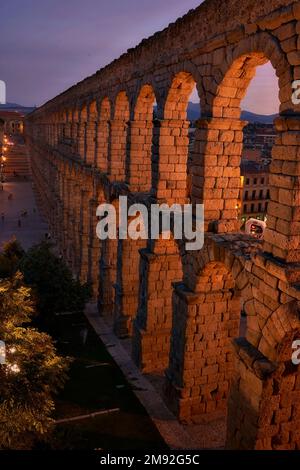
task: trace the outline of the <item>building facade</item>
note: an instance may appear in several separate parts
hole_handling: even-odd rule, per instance
[[[243,185],[242,190],[241,213],[242,222],[245,223],[250,218],[255,218],[264,221],[267,216],[268,203],[270,199],[269,180],[269,165],[265,165],[251,161],[245,162],[244,161],[241,166],[241,172]]]
[[[15,111],[10,111],[0,110],[0,117],[4,122],[4,132],[9,135],[18,135],[23,134],[24,128],[24,116],[22,113]]]

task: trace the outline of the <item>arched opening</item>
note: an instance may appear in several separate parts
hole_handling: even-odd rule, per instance
[[[64,121],[65,117],[63,112],[58,112],[57,115],[57,125],[56,123],[57,129],[57,143],[60,144],[62,143],[64,136]]]
[[[96,164],[97,168],[106,173],[108,170],[108,159],[109,151],[110,131],[111,109],[110,100],[106,97],[101,102],[100,106],[98,127],[97,134]]]
[[[151,85],[144,85],[141,89],[138,96],[134,111],[134,119],[131,123],[130,136],[130,151],[129,174],[129,181],[131,190],[135,192],[148,192],[151,188],[151,164],[153,137],[153,122],[156,105],[156,100],[154,91]]]
[[[96,100],[89,104],[88,113],[88,120],[86,130],[86,160],[88,165],[95,166],[96,158],[96,148],[97,144],[96,139],[97,134],[98,112]]]
[[[116,298],[115,286],[117,278],[117,263],[118,243],[118,239],[112,239],[108,238],[101,241],[100,269],[99,278],[100,276],[99,287],[99,300],[98,305],[100,314],[106,318],[111,323],[113,322],[114,318],[113,318],[115,306],[115,296]],[[119,200],[114,200],[109,202],[114,206],[116,214],[116,223],[118,224],[119,218]],[[117,226],[117,235],[118,233],[118,225]]]
[[[158,121],[154,133],[153,157],[152,172],[152,184],[157,198],[166,200],[170,203],[183,203],[187,201],[189,195],[188,182],[188,160],[191,167],[191,162],[188,157],[190,144],[189,136],[191,123],[188,118],[188,110],[192,108],[189,104],[189,100],[191,96],[195,96],[195,81],[191,74],[186,72],[180,72],[173,79],[167,95],[163,110],[158,108],[158,117],[163,116],[163,120]],[[197,113],[197,102],[194,107],[195,122],[200,115],[200,104]]]
[[[221,232],[228,232],[239,231],[241,226],[245,225],[248,217],[257,217],[261,220],[265,219],[269,206],[270,191],[268,185],[272,145],[275,143],[275,130],[272,122],[276,116],[258,115],[259,107],[256,114],[242,109],[245,105],[249,108],[249,102],[246,98],[247,91],[251,91],[250,82],[256,90],[262,81],[258,75],[257,81],[253,78],[260,66],[265,67],[269,60],[265,52],[250,52],[240,55],[234,59],[227,72],[216,87],[215,95],[211,101],[211,108],[206,110],[209,116],[203,123],[203,138],[204,142],[198,160],[198,167],[197,171],[203,175],[203,188],[200,201],[195,190],[197,177],[193,183],[194,201],[205,203],[206,229]],[[272,84],[273,88],[276,81],[268,66],[267,73],[270,78],[269,85]],[[269,90],[273,95],[273,99],[278,105],[278,88]],[[257,231],[257,237],[262,230],[254,224],[252,229]],[[280,71],[275,71],[279,77],[279,84],[281,84]],[[264,93],[260,93],[260,101],[264,100]],[[252,102],[252,111],[256,105]]]
[[[125,173],[128,151],[127,145],[128,129],[128,124],[130,117],[130,112],[129,101],[126,92],[122,91],[117,95],[114,108],[114,118],[111,124],[111,134],[109,162],[109,173],[111,181],[125,181]]]
[[[125,337],[132,336],[133,326],[133,322],[137,313],[139,295],[140,279],[140,250],[145,248],[147,241],[141,238],[135,239],[129,238],[122,240],[118,239],[117,260],[117,271],[115,289],[114,329],[116,333],[119,337]],[[136,218],[134,217],[128,217],[128,225]]]
[[[270,199],[270,191],[269,182],[270,166],[272,159],[272,150],[275,143],[276,135],[276,131],[274,121],[278,115],[280,104],[278,96],[279,94],[278,79],[270,62],[268,62],[263,65],[256,68],[254,76],[241,103],[241,119],[248,121],[243,130],[243,147],[241,159],[241,200],[239,210],[239,216],[241,224],[241,230],[249,232],[255,236],[259,237],[262,230],[259,225],[254,224],[252,228],[246,223],[250,218],[267,223],[267,212]]]
[[[74,155],[77,155],[78,153],[78,142],[79,122],[79,113],[78,109],[74,109],[72,112],[71,127],[71,137],[72,151]]]
[[[65,138],[65,142],[69,144],[70,143],[71,131],[72,116],[72,112],[71,110],[67,110],[66,113],[66,120],[64,136]]]
[[[141,251],[140,277],[141,281],[139,295],[139,301],[136,319],[134,323],[133,354],[134,359],[138,366],[145,372],[151,372],[162,373],[169,365],[170,343],[172,324],[172,305],[173,283],[182,281],[182,263],[178,245],[175,240],[170,237],[169,239],[160,239],[153,242],[153,245]]]
[[[87,107],[85,104],[80,111],[79,121],[78,138],[78,150],[80,158],[86,163],[87,151],[86,139],[87,135],[87,124],[88,114]]]
[[[105,196],[103,188],[101,184],[95,185],[92,198],[90,199],[89,212],[89,232],[88,255],[89,260],[88,263],[89,268],[88,275],[88,281],[92,289],[93,300],[96,300],[98,296],[99,292],[100,270],[100,266],[99,266],[101,255],[102,241],[98,238],[96,230],[98,221],[96,215],[97,207],[101,204],[105,203]],[[91,181],[91,186],[93,183]]]

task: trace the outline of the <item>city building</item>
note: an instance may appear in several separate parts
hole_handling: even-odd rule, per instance
[[[4,132],[10,135],[23,134],[24,128],[24,114],[21,113],[17,111],[0,110],[0,117],[4,122]]]
[[[250,218],[255,218],[264,221],[266,218],[268,203],[270,198],[269,185],[269,165],[265,165],[252,161],[242,161],[241,168],[241,177],[243,185],[242,191],[241,212],[241,218],[244,223]]]

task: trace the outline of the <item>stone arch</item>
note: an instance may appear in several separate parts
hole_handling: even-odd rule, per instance
[[[115,98],[113,112],[114,110],[114,119],[119,120],[124,120],[128,121],[130,118],[130,108],[128,95],[126,91],[119,91]]]
[[[70,139],[71,135],[71,129],[72,115],[72,111],[71,109],[67,109],[66,112],[65,124],[64,129],[64,136],[66,139]]]
[[[135,240],[129,237],[126,239],[118,239],[117,264],[116,289],[115,302],[115,316],[114,329],[118,336],[123,337],[132,335],[133,326],[133,322],[136,316],[137,312],[139,296],[140,274],[140,251],[146,247],[147,241],[148,240],[140,239]],[[137,217],[128,217],[128,225],[129,223]]]
[[[128,150],[127,146],[128,138],[128,122],[130,118],[130,109],[129,100],[126,91],[120,91],[115,98],[114,107],[114,116],[111,125],[110,142],[109,165],[109,174],[111,181],[125,181],[126,169],[128,165]]]
[[[134,192],[149,192],[151,188],[151,162],[153,138],[153,130],[154,106],[156,99],[152,86],[148,84],[144,84],[139,91],[137,98],[133,107],[134,115],[134,119],[130,123],[130,151],[129,174],[128,181],[129,179],[130,189]]]
[[[79,116],[78,137],[78,152],[83,161],[86,162],[87,152],[87,130],[88,112],[88,108],[86,103],[85,103],[80,106],[79,111]]]
[[[238,357],[236,376],[233,382],[229,404],[229,415],[227,437],[227,448],[266,450],[300,450],[299,431],[299,392],[300,382],[299,365],[292,363],[293,347],[293,342],[300,339],[299,301],[292,301],[279,307],[268,319],[262,331],[262,337],[259,344],[258,350],[248,343],[238,341],[235,345]]]
[[[79,123],[79,111],[77,107],[74,107],[72,110],[71,129],[72,149],[75,155],[79,153],[78,148],[78,143]]]
[[[235,282],[232,274],[222,261],[209,261],[198,274],[193,291],[189,290],[184,284],[178,284],[175,288],[173,299],[173,326],[170,355],[170,363],[167,371],[166,394],[179,419],[185,422],[205,422],[226,416],[227,399],[232,372],[233,360],[231,345],[231,339],[238,337],[240,320],[240,298],[235,289]]]
[[[298,316],[297,328],[292,330],[284,336],[278,346],[277,357],[277,368],[267,379],[263,385],[262,401],[260,415],[258,421],[258,434],[254,449],[261,450],[300,450],[300,426],[299,417],[300,413],[299,402],[300,370],[299,366],[292,363],[291,358],[294,351],[292,348],[293,342],[300,339],[300,322]]]
[[[100,285],[100,262],[102,246],[102,241],[98,237],[96,231],[98,220],[96,215],[97,207],[106,201],[104,189],[101,183],[102,182],[98,183],[93,180],[90,185],[93,189],[89,203],[89,227],[88,250],[88,281],[92,289],[92,294],[95,301],[98,298]]]
[[[277,39],[269,33],[265,32],[261,32],[243,39],[237,45],[227,49],[227,54],[228,60],[223,62],[223,66],[218,65],[213,68],[212,73],[216,79],[211,85],[210,94],[206,97],[205,110],[205,115],[220,118],[240,118],[240,102],[247,92],[248,87],[255,74],[256,68],[270,61],[275,71],[278,78],[279,92],[279,96],[281,104],[280,113],[293,109],[291,88],[291,84],[293,80],[292,68]]]
[[[88,104],[87,111],[88,117],[87,115],[86,138],[86,158],[87,164],[92,165],[90,166],[95,166],[96,155],[97,139],[97,132],[98,112],[97,103],[95,99]]]
[[[193,76],[190,72],[182,71],[174,75],[172,79],[169,89],[167,93],[166,100],[164,106],[164,119],[185,120],[187,119],[187,107],[189,98],[196,84],[196,82]]]
[[[166,369],[169,363],[170,343],[172,324],[172,301],[173,283],[182,281],[182,262],[180,254],[180,248],[176,240],[175,241],[170,235],[169,239],[163,239],[153,240],[148,244],[148,248],[140,251],[141,255],[140,274],[140,284],[139,301],[136,319],[134,323],[133,354],[134,359],[137,364],[144,372],[163,371]]]
[[[158,199],[165,199],[169,202],[183,203],[187,201],[188,194],[187,177],[187,170],[189,147],[189,142],[188,131],[190,122],[187,119],[187,108],[189,98],[196,83],[191,73],[180,71],[172,78],[169,89],[166,93],[166,97],[163,108],[163,119],[155,121],[153,148],[152,181],[153,191]]]
[[[149,121],[153,120],[153,105],[156,101],[155,93],[152,85],[148,84],[143,84],[140,89],[137,96],[134,107],[134,119],[138,121]]]
[[[96,165],[101,171],[106,172],[108,171],[108,158],[109,154],[110,132],[111,110],[111,103],[108,97],[104,97],[100,102],[99,107],[99,117],[97,135],[97,152]]]
[[[281,361],[284,354],[282,350],[282,346],[286,337],[295,335],[298,335],[300,340],[300,323],[299,308],[300,306],[298,301],[294,300],[294,301],[281,305],[278,309],[271,314],[261,332],[261,338],[258,345],[258,350],[263,354],[271,361]]]
[[[59,110],[56,114],[56,134],[57,138],[56,140],[58,144],[62,142],[61,141],[63,137],[63,113],[61,110],[59,113]]]
[[[102,241],[101,245],[99,283],[99,301],[98,303],[100,314],[108,318],[112,319],[115,311],[115,299],[116,297],[115,286],[117,278],[117,265],[118,243],[118,239],[107,239]],[[116,213],[117,232],[118,234],[119,211],[119,203],[118,199],[109,200],[105,200],[114,206]]]
[[[243,129],[246,123],[240,120],[241,109],[240,104],[255,73],[257,67],[264,64],[270,60],[279,78],[279,95],[281,102],[280,110],[282,112],[290,107],[292,74],[290,65],[277,40],[268,33],[257,33],[240,41],[237,46],[232,46],[219,50],[215,57],[215,62],[220,64],[214,66],[211,73],[215,80],[205,81],[206,93],[203,108],[204,117],[199,124],[200,128],[196,140],[192,184],[192,202],[204,203],[206,208],[206,229],[221,232],[229,232],[238,231],[240,224],[238,219],[240,207],[239,197],[241,188],[240,167],[243,144]]]

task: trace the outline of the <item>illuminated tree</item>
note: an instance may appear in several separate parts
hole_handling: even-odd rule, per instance
[[[62,387],[65,381],[69,360],[58,356],[51,338],[46,333],[42,333],[31,327],[30,323],[35,313],[35,309],[31,299],[31,290],[23,285],[23,279],[21,274],[17,273],[13,278],[0,281],[0,339],[5,342],[6,355],[4,364],[0,365],[0,449],[30,449],[37,440],[45,435],[51,428],[53,424],[51,417],[54,407],[53,395]]]

